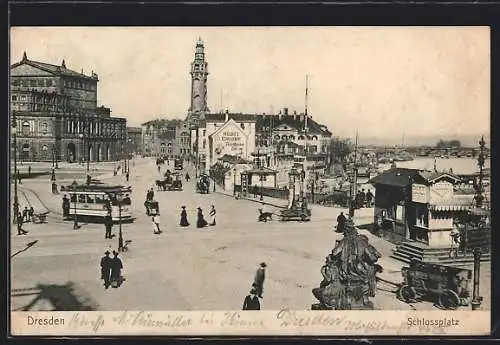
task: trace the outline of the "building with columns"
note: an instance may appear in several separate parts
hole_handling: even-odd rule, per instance
[[[208,68],[208,64],[205,58],[204,43],[199,37],[196,44],[194,60],[191,64],[191,68],[190,72],[191,78],[191,100],[186,121],[191,128],[198,126],[200,121],[209,111],[207,103],[207,88]]]
[[[126,141],[126,119],[111,116],[111,110],[103,106],[97,108],[97,91],[98,75],[92,71],[90,75],[85,75],[82,69],[80,73],[67,68],[64,60],[58,65],[29,60],[25,52],[21,61],[12,65],[10,71],[10,90],[12,119],[16,121],[17,131],[17,159],[27,161],[49,161],[53,160],[73,162],[89,160],[94,161],[108,161],[121,159]]]

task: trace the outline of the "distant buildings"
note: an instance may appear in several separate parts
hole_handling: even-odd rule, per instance
[[[140,127],[127,127],[127,152],[130,153],[141,153],[142,151],[142,144],[141,146],[142,138],[142,128]]]
[[[141,124],[141,150],[144,155],[153,156],[164,156],[168,157],[181,156],[187,156],[191,154],[190,135],[190,130],[187,123],[178,119],[174,120],[158,119]]]
[[[87,160],[96,161],[120,160],[124,148],[126,137],[126,118],[111,117],[111,109],[102,106],[97,108],[97,91],[98,75],[93,72],[89,75],[71,70],[67,68],[64,59],[60,65],[56,65],[30,60],[24,52],[22,60],[11,66],[10,91],[12,116],[15,116],[17,131],[17,158],[26,161],[50,161],[54,159],[71,162]]]

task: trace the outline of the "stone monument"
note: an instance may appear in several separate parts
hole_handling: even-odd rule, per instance
[[[381,255],[373,246],[369,244],[367,236],[358,234],[351,217],[346,222],[344,232],[344,237],[336,242],[336,246],[326,258],[326,262],[321,269],[323,280],[318,288],[312,290],[313,295],[318,299],[319,303],[311,305],[313,310],[369,310],[373,309],[373,304],[368,298],[374,297],[376,292],[376,273],[381,272],[382,268],[377,262]]]

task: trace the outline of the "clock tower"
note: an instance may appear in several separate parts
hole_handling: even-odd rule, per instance
[[[191,88],[191,102],[189,107],[187,120],[190,126],[194,126],[197,127],[200,119],[203,119],[205,114],[209,112],[207,104],[207,87],[208,63],[205,61],[204,44],[200,37],[196,43],[194,62],[191,63],[191,70],[190,72],[192,81]]]

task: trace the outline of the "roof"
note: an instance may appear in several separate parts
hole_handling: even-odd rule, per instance
[[[243,122],[255,122],[256,120],[256,115],[254,114],[232,113],[211,113],[205,115],[205,121],[208,122],[224,122],[226,121],[226,117],[227,115],[228,119],[233,119],[234,121]]]
[[[375,185],[379,184],[388,185],[399,187],[405,187],[411,184],[413,178],[418,175],[419,171],[420,170],[414,169],[396,168],[392,168],[376,176],[368,181],[369,184]]]
[[[170,127],[176,127],[182,123],[184,122],[180,119],[172,119],[161,118],[157,119],[151,120],[141,124],[141,126],[150,126],[155,128],[158,129]]]
[[[270,168],[265,167],[262,167],[258,168],[253,168],[249,170],[245,171],[248,173],[253,174],[261,174],[259,173],[268,174],[276,174],[277,172],[277,171]]]
[[[87,79],[98,81],[97,74],[93,73],[90,77],[80,72],[77,72],[66,68],[64,60],[61,65],[56,65],[27,59],[25,54],[23,60],[19,62],[12,65],[11,68],[14,68],[21,65],[26,64],[53,74]]]
[[[453,174],[444,172],[438,172],[415,169],[401,168],[393,168],[388,170],[387,170],[371,179],[367,182],[373,185],[380,184],[389,185],[399,187],[405,187],[411,184],[416,179],[421,179],[422,181],[430,184],[444,178],[451,179],[455,182],[460,182],[461,180],[459,177]]]

